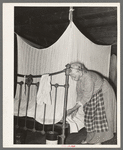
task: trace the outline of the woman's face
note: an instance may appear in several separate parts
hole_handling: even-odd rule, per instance
[[[82,75],[82,72],[76,69],[72,69],[74,68],[70,69],[70,71],[69,75],[71,76],[72,80],[78,81]]]

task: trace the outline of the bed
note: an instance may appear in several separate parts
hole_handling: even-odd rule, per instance
[[[47,131],[58,132],[58,135],[59,133],[61,139],[60,142],[61,143],[63,144],[65,140],[65,135],[66,137],[69,133],[69,125],[70,124],[66,123],[66,118],[67,102],[69,83],[69,70],[70,64],[66,65],[66,69],[65,69],[61,71],[49,74],[51,76],[55,76],[53,75],[59,74],[64,72],[65,74],[65,84],[63,85],[59,85],[58,83],[54,84],[51,83],[51,86],[55,88],[55,98],[53,118],[53,123],[52,125],[50,124],[45,125],[45,118],[46,104],[44,104],[44,113],[43,124],[40,124],[40,123],[36,121],[37,103],[36,99],[35,102],[35,104],[34,117],[29,117],[27,116],[28,112],[28,108],[30,99],[30,90],[31,86],[35,86],[35,87],[38,92],[39,86],[39,82],[35,83],[33,82],[33,78],[41,77],[41,75],[37,76],[31,75],[24,75],[18,74],[19,77],[24,77],[26,78],[25,83],[23,81],[17,82],[20,88],[19,95],[18,110],[17,114],[18,115],[14,116],[15,136],[15,143],[19,143],[20,141],[18,140],[21,133],[23,133],[27,131],[35,132],[39,132],[43,135],[45,135]],[[65,89],[64,98],[63,118],[62,122],[55,123],[55,112],[57,97],[57,89],[58,87],[62,87]],[[20,109],[22,93],[22,86],[24,83],[27,87],[27,94],[26,109],[25,116],[21,117],[23,116],[20,117]],[[25,141],[22,141],[22,143],[25,143]],[[21,140],[21,137],[20,138]]]

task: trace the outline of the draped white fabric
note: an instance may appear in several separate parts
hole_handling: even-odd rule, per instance
[[[18,72],[19,74],[28,75],[30,74],[35,75],[39,75],[47,73],[51,73],[63,70],[65,67],[65,65],[71,62],[78,61],[84,63],[87,68],[93,70],[100,72],[102,74],[107,77],[109,76],[109,72],[110,56],[111,46],[105,46],[94,44],[81,33],[74,24],[72,21],[59,39],[51,46],[47,48],[43,49],[37,49],[33,47],[32,47],[22,40],[21,37],[17,36],[18,46]],[[56,106],[55,123],[59,121],[62,117],[63,112],[64,92],[64,88],[59,86],[58,90]],[[73,107],[76,102],[76,82],[69,79],[70,85],[68,95],[68,103],[67,108],[69,108]],[[52,105],[50,106],[46,105],[46,114],[45,123],[48,124],[52,124],[53,122],[54,99],[54,92],[55,90],[53,86],[52,91]],[[28,116],[30,117],[34,117],[34,111],[36,96],[36,89],[33,85],[31,88],[31,94],[28,112]],[[66,74],[62,73],[61,74],[53,76],[52,77],[52,83],[65,84],[65,75]],[[41,123],[43,122],[44,108],[44,106],[38,105],[37,107],[37,111],[36,120]],[[26,97],[28,97],[24,95],[24,89],[22,92],[22,99],[20,112],[20,116],[24,116],[25,115],[24,110],[26,109],[25,105]],[[17,115],[17,109],[19,93],[19,86],[17,86],[16,94],[15,99],[15,105],[14,114]],[[34,79],[34,82],[39,82],[40,78],[36,79]],[[24,79],[18,76],[18,81],[20,81]]]

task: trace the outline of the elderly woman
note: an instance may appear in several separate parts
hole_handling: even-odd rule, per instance
[[[116,132],[116,100],[114,92],[112,88],[106,79],[103,78],[95,72],[87,70],[83,64],[76,62],[75,63],[71,63],[70,71],[70,75],[73,80],[77,81],[76,89],[77,95],[76,105],[72,108],[67,111],[67,116],[72,115],[74,116],[77,111],[79,107],[83,106],[84,116],[84,122],[87,133],[86,141],[82,141],[82,143],[95,144],[99,144],[110,139],[114,137],[114,132]]]

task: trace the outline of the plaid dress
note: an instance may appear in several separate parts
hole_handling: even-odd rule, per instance
[[[108,131],[108,124],[105,111],[104,101],[103,96],[102,89],[100,89],[97,93],[93,95],[90,101],[86,103],[83,107],[83,110],[85,114],[84,118],[84,122],[87,132],[94,132],[92,131],[101,132]]]

